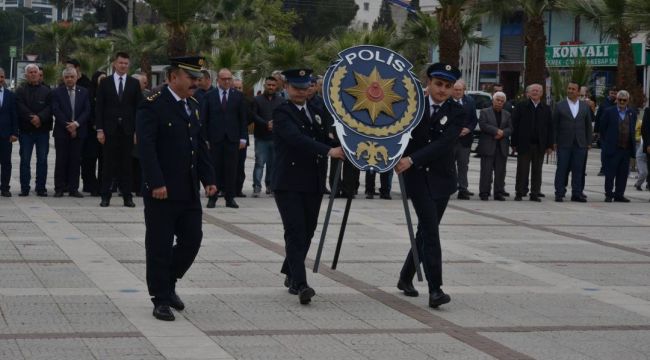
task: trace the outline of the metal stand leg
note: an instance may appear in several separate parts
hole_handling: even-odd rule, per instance
[[[322,231],[316,257],[314,263],[313,272],[317,273],[318,271],[320,260],[329,223],[333,205],[336,195],[338,192],[338,184],[342,169],[343,162],[341,159],[338,163],[335,175],[335,180],[332,186],[328,206],[325,217]]]
[[[347,223],[350,209],[352,200],[352,196],[348,196],[343,217],[338,239],[334,256],[331,269],[335,270],[336,269],[341,248],[344,235],[346,228]]]
[[[416,267],[417,278],[419,282],[424,281],[423,280],[420,268],[420,262],[412,224],[406,190],[402,173],[398,175],[398,176],[403,203],[408,231],[411,244],[411,250],[413,255],[413,259]]]

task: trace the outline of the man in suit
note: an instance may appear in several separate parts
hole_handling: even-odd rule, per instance
[[[232,88],[233,76],[229,69],[224,68],[218,71],[217,83],[218,87],[205,95],[202,103],[201,120],[203,127],[203,131],[206,131],[216,175],[217,185],[224,195],[226,203],[226,207],[235,208],[239,207],[235,201],[237,173],[239,155],[239,150],[245,149],[248,135],[245,104],[243,98],[243,94]],[[217,200],[217,195],[213,195],[208,199],[207,208],[214,208]]]
[[[508,155],[508,138],[512,132],[512,127],[511,116],[509,112],[503,109],[506,99],[506,95],[502,92],[496,92],[493,96],[493,105],[492,107],[481,110],[478,122],[481,130],[477,149],[477,153],[481,156],[479,193],[480,199],[484,201],[488,200],[494,176],[494,186],[493,199],[499,201],[504,201],[506,166]]]
[[[191,266],[199,250],[202,238],[202,214],[199,182],[203,183],[206,194],[210,196],[216,193],[214,170],[210,161],[206,142],[201,131],[198,111],[198,102],[192,97],[204,59],[199,57],[170,58],[171,67],[167,74],[168,84],[161,91],[150,96],[139,107],[137,113],[137,144],[142,164],[144,181],[143,194],[146,231],[145,237],[147,286],[154,305],[153,316],[160,320],[171,321],[176,319],[170,308],[182,310],[186,307],[175,291],[175,284]]]
[[[549,106],[541,101],[544,88],[539,84],[530,84],[525,91],[528,98],[515,106],[512,116],[513,132],[511,138],[511,145],[517,152],[516,193],[515,200],[519,201],[529,193],[529,174],[530,176],[530,201],[541,202],[542,170],[544,155],[552,152],[553,142],[551,124],[551,110]]]
[[[102,198],[100,206],[106,207],[110,205],[112,182],[115,177],[119,182],[119,188],[122,194],[124,206],[129,207],[135,206],[132,200],[132,155],[135,138],[135,113],[138,105],[143,99],[139,81],[127,75],[129,64],[129,54],[119,51],[115,56],[113,63],[114,73],[100,82],[96,95],[96,123],[97,139],[104,147],[103,158],[104,162],[102,178],[101,193]]]
[[[83,140],[87,134],[87,125],[90,113],[90,103],[87,89],[76,85],[77,79],[77,73],[75,69],[70,67],[63,70],[64,83],[52,92],[52,110],[55,120],[53,135],[55,142],[56,157],[55,164],[55,197],[62,197],[65,190],[71,197],[82,198],[83,196],[78,190],[79,184],[81,153]]]
[[[307,89],[310,84],[311,69],[292,69],[282,72],[287,81],[288,101],[277,107],[273,113],[273,138],[276,152],[275,169],[272,175],[272,185],[275,200],[283,222],[286,256],[281,271],[286,275],[285,284],[289,289],[289,293],[298,295],[300,304],[309,304],[316,291],[308,285],[304,262],[317,225],[318,215],[325,186],[324,174],[327,166],[327,156],[344,159],[342,147],[331,147],[324,115],[318,108],[311,106],[307,103]]]
[[[200,105],[206,93],[214,89],[214,87],[212,84],[211,72],[206,69],[202,69],[201,72],[202,76],[198,79],[198,86],[193,96],[198,101]]]
[[[243,80],[235,78],[232,83],[232,88],[242,94],[244,113],[247,129],[245,146],[239,149],[236,181],[235,186],[235,197],[239,197],[243,198],[248,197],[243,192],[243,186],[246,178],[245,171],[245,163],[247,156],[247,150],[250,145],[249,139],[250,135],[248,129],[253,124],[252,111],[252,106],[251,102],[244,93]]]
[[[476,107],[475,101],[469,96],[465,95],[466,85],[463,80],[458,80],[454,85],[452,94],[453,100],[462,106],[465,112],[465,121],[462,128],[458,143],[455,145],[454,154],[458,179],[458,194],[457,198],[461,200],[469,200],[473,193],[468,190],[468,182],[467,177],[470,154],[473,141],[473,131],[477,124]]]
[[[11,197],[10,186],[10,182],[12,166],[11,157],[13,144],[18,138],[18,119],[16,107],[16,100],[15,96],[12,92],[5,88],[5,73],[4,69],[0,68],[0,195],[4,197]]]
[[[630,158],[635,157],[635,132],[637,117],[638,115],[636,110],[629,107],[630,94],[625,90],[621,90],[617,92],[616,100],[617,105],[606,110],[600,120],[601,148],[602,148],[604,165],[606,202],[630,202],[628,198],[624,197],[629,171]]]
[[[593,131],[594,135],[598,138],[598,144],[600,147],[600,127],[601,119],[603,115],[608,108],[616,106],[616,98],[618,90],[614,85],[608,89],[608,96],[602,100],[595,115],[595,118]],[[599,171],[598,176],[604,176],[604,155],[601,148],[601,167]]]
[[[20,177],[21,191],[19,196],[28,196],[30,191],[31,173],[31,159],[34,148],[36,148],[36,174],[35,189],[38,196],[47,197],[46,183],[47,171],[47,158],[49,151],[49,138],[52,127],[51,102],[51,89],[42,83],[39,73],[39,67],[34,64],[28,64],[25,68],[26,83],[16,90],[16,99],[19,124],[20,164]]]
[[[566,178],[571,171],[571,184],[572,192],[571,201],[580,202],[587,202],[586,198],[582,196],[584,185],[584,161],[591,143],[592,135],[592,113],[588,104],[579,100],[579,84],[571,81],[567,87],[567,99],[560,101],[556,106],[552,114],[553,146],[557,154],[557,166],[554,183],[555,187],[555,201],[562,202],[566,192]]]
[[[442,260],[439,229],[439,225],[448,203],[450,195],[457,191],[457,182],[454,166],[454,149],[465,122],[465,113],[463,107],[450,99],[454,83],[460,78],[461,74],[458,69],[448,64],[436,63],[427,68],[428,83],[424,117],[411,133],[411,139],[402,157],[395,167],[396,174],[404,173],[404,181],[407,194],[410,198],[418,218],[418,225],[415,242],[428,284],[429,298],[429,307],[436,308],[451,301],[449,296],[442,291]],[[407,296],[419,296],[418,291],[413,287],[412,280],[416,272],[416,265],[410,250],[402,267],[397,286]]]
[[[80,86],[86,88],[84,89],[89,90],[92,85],[91,81],[86,75],[82,73],[81,69],[81,65],[79,61],[75,59],[68,59],[65,66],[69,66],[74,68],[77,72],[78,77],[77,79],[76,86]]]

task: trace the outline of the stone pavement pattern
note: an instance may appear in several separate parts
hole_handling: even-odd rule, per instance
[[[159,322],[152,317],[144,279],[144,229],[142,201],[135,209],[123,208],[119,197],[110,208],[99,208],[99,198],[17,197],[18,169],[14,166],[11,198],[0,198],[0,359],[523,359],[649,359],[650,347],[650,192],[638,192],[630,186],[631,204],[603,203],[602,177],[597,177],[596,151],[590,157],[586,190],[590,203],[552,202],[554,165],[545,166],[543,191],[548,197],[540,204],[529,202],[451,201],[442,225],[445,290],[452,296],[452,302],[436,311],[427,307],[427,297],[405,298],[394,288],[403,259],[409,247],[402,204],[394,190],[394,201],[355,199],[337,271],[329,269],[345,202],[337,199],[319,274],[307,274],[318,294],[310,306],[300,306],[295,296],[287,294],[279,271],[283,252],[282,225],[272,197],[238,199],[240,210],[226,209],[222,201],[204,213],[204,242],[196,262],[177,289],[187,306],[174,323]],[[478,159],[470,159],[470,185],[475,193],[478,182]],[[514,197],[514,159],[509,159],[507,187]],[[248,158],[245,192],[250,193],[253,160]],[[320,224],[309,257],[313,260],[321,228]],[[52,195],[53,151],[48,186]],[[18,146],[14,148],[14,164],[18,164]],[[419,290],[426,295],[426,284],[418,283]],[[322,203],[322,222],[327,202]]]

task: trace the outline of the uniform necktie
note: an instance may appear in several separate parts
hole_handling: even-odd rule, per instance
[[[440,105],[432,105],[431,108],[432,108],[431,112],[431,116],[435,115],[439,110],[440,109]]]
[[[68,90],[69,98],[70,96],[71,112],[71,121],[75,121],[75,93],[73,88],[69,88]]]
[[[305,107],[303,107],[300,109],[300,113],[311,123],[311,119],[307,114]]]
[[[191,115],[191,112],[186,101],[187,100],[182,100],[178,101],[180,102],[186,114],[189,116]]]
[[[227,105],[227,91],[225,90],[224,89],[221,101],[221,105],[224,110],[226,109]]]
[[[124,91],[122,77],[120,76],[119,78],[118,93],[119,100],[122,101],[123,93]]]

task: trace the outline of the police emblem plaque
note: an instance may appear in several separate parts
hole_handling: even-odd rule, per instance
[[[326,72],[323,85],[323,96],[328,109],[334,119],[334,127],[348,159],[362,171],[383,172],[391,171],[404,152],[410,138],[410,133],[420,121],[424,112],[424,97],[420,83],[411,70],[412,64],[399,54],[387,48],[369,45],[362,45],[349,48],[339,53],[339,58]]]

